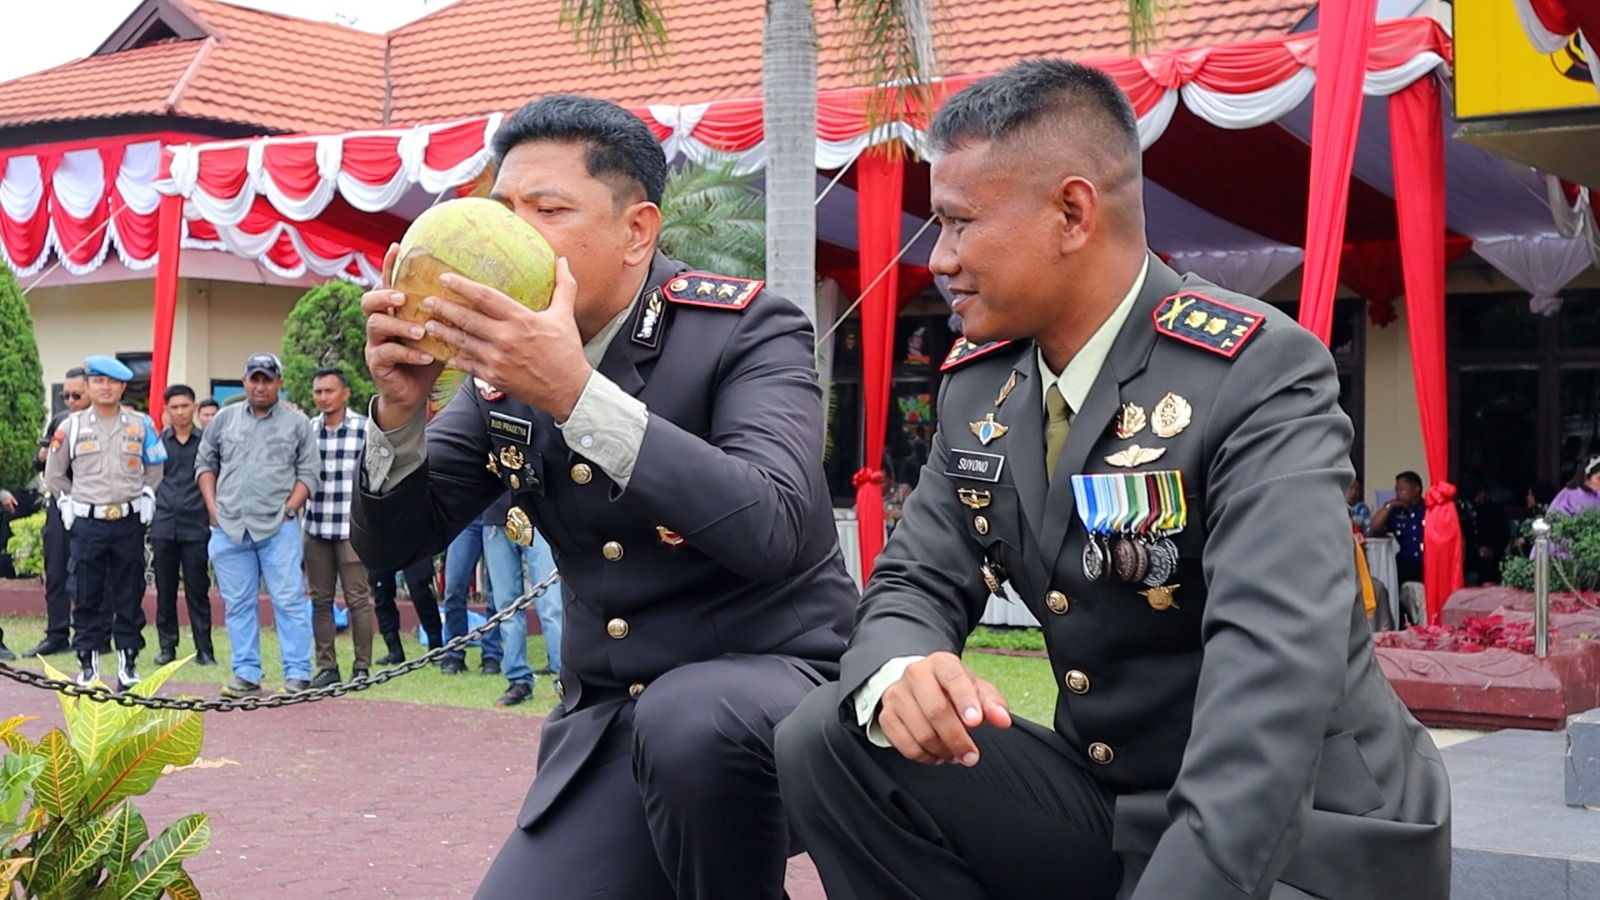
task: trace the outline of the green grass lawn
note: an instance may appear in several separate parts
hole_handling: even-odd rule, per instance
[[[507,685],[504,677],[479,675],[479,650],[467,650],[468,672],[445,677],[434,665],[347,697],[360,701],[376,700],[489,709]],[[1051,722],[1057,691],[1048,661],[1042,658],[1008,656],[970,651],[965,658],[980,676],[996,684],[1009,701],[1013,713],[1046,725]],[[173,677],[173,684],[185,687],[220,688],[232,677],[228,664],[230,648],[227,632],[219,623],[212,631],[219,666],[202,668],[190,661]],[[6,646],[18,653],[42,640],[45,622],[42,617],[0,617]],[[271,691],[282,687],[282,673],[275,630],[265,626],[261,633],[264,690]],[[508,712],[547,714],[558,701],[549,678],[537,678],[533,698]],[[349,677],[354,653],[348,632],[341,632],[336,643],[341,673]],[[140,671],[146,674],[154,670],[153,660],[157,650],[153,624],[145,628],[147,646],[140,659]],[[529,635],[529,662],[536,668],[546,660],[542,636]],[[48,658],[54,667],[70,676],[76,673],[76,661],[70,652]],[[403,635],[408,660],[421,655],[423,649],[410,633]],[[179,658],[194,652],[186,627],[181,634]],[[37,670],[42,668],[38,659],[20,659],[8,665]],[[380,639],[376,639],[374,658],[388,652]],[[114,672],[115,661],[102,659],[102,672]]]

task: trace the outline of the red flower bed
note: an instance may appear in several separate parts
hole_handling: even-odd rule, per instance
[[[1380,632],[1373,637],[1376,647],[1467,653],[1478,653],[1490,649],[1504,649],[1525,654],[1533,654],[1535,641],[1532,621],[1506,623],[1501,615],[1465,618],[1459,626],[1441,625],[1414,626],[1404,631]],[[1554,647],[1559,634],[1553,626],[1549,634],[1550,647]]]

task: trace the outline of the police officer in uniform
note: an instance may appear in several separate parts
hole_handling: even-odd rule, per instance
[[[62,653],[70,649],[71,609],[75,592],[75,580],[72,576],[70,551],[71,537],[63,525],[61,512],[56,502],[47,502],[47,512],[43,535],[45,565],[46,631],[41,642],[21,654],[26,658]],[[53,417],[41,435],[36,464],[42,480],[53,438],[67,416],[87,408],[91,403],[85,373],[80,365],[67,370],[63,381],[61,398],[64,409]]]
[[[79,684],[88,684],[99,679],[99,651],[114,637],[118,654],[118,682],[125,689],[138,682],[137,656],[143,645],[144,531],[154,513],[154,493],[161,480],[167,452],[150,418],[120,401],[133,373],[126,365],[110,356],[96,355],[84,359],[91,407],[68,416],[53,435],[44,476],[71,536],[76,588],[72,616],[75,627],[72,643],[80,664]]]
[[[354,544],[371,569],[391,569],[442,547],[503,492],[514,494],[507,533],[526,544],[535,525],[551,544],[562,575],[565,615],[560,704],[544,725],[538,774],[513,831],[478,889],[479,898],[525,897],[778,899],[791,844],[772,771],[772,728],[814,685],[834,676],[857,596],[842,562],[822,467],[822,405],[814,368],[812,327],[795,304],[764,292],[760,282],[696,273],[656,252],[666,160],[641,120],[610,102],[554,95],[522,107],[495,134],[498,173],[493,195],[542,232],[562,259],[550,308],[535,314],[499,292],[458,278],[449,281],[475,308],[437,301],[428,330],[458,348],[452,365],[475,376],[424,429],[426,399],[443,362],[398,342],[424,334],[390,313],[403,298],[385,289],[366,294],[369,364],[377,389],[368,436],[366,482],[354,505]]]
[[[1344,495],[1354,475],[1348,456],[1353,427],[1338,405],[1338,379],[1325,346],[1271,306],[1174,272],[1145,248],[1139,134],[1129,101],[1105,73],[1063,61],[1024,62],[952,96],[933,122],[932,206],[943,228],[930,267],[946,277],[966,336],[946,360],[934,450],[868,585],[840,683],[817,690],[778,730],[778,766],[786,806],[832,898],[1140,897],[1227,898],[1266,897],[1446,898],[1450,882],[1450,792],[1443,764],[1427,733],[1405,710],[1377,666],[1357,582]],[[1011,717],[1004,697],[958,658],[966,635],[1006,581],[1041,622],[1059,692],[1052,729]]]

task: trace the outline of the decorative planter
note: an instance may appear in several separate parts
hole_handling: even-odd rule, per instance
[[[1600,707],[1600,641],[1561,640],[1544,659],[1510,650],[1496,649],[1467,653],[1380,647],[1376,650],[1380,666],[1405,704],[1421,722],[1429,726],[1483,729],[1506,728],[1557,730],[1564,727],[1567,715]]]

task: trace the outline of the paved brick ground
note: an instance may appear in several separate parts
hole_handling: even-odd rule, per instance
[[[210,812],[213,832],[210,848],[187,865],[206,897],[227,900],[292,897],[441,898],[469,896],[513,823],[513,815],[534,775],[539,719],[477,710],[371,701],[332,700],[287,709],[207,714],[204,759],[226,758],[240,765],[179,773],[165,778],[152,795],[135,800],[155,833],[177,816],[196,811]],[[34,738],[61,724],[60,706],[53,695],[0,680],[0,713],[39,715],[25,730]],[[791,860],[788,887],[792,900],[823,900],[824,895],[808,859]]]

